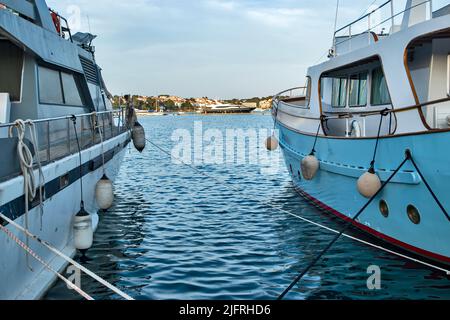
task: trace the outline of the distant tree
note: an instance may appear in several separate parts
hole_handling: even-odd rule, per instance
[[[146,110],[156,110],[156,99],[152,98],[153,97],[148,97],[146,100]]]
[[[118,109],[120,107],[121,103],[120,104],[121,97],[116,95],[116,96],[113,97],[113,102],[112,100],[113,108]]]
[[[192,103],[188,100],[186,101],[182,104],[180,109],[183,111],[188,112],[196,111],[195,110],[195,109],[192,104]]]
[[[169,99],[165,103],[164,101],[164,106],[167,111],[176,111],[176,109],[177,109],[175,104],[174,101],[173,101]]]

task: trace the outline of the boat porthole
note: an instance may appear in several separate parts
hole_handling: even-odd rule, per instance
[[[408,216],[412,223],[416,224],[416,225],[420,224],[421,220],[421,216],[418,210],[415,206],[411,205],[410,204],[407,208],[407,212]]]
[[[389,216],[389,207],[386,201],[385,200],[381,200],[379,204],[379,208],[382,215],[386,218],[390,217]]]

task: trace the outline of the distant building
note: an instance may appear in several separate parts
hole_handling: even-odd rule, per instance
[[[244,102],[243,101],[242,106],[250,108],[258,108],[259,106],[260,105],[256,102]]]

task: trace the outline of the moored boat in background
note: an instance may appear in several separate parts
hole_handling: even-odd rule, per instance
[[[253,112],[256,108],[257,107],[247,107],[239,105],[227,104],[215,104],[217,105],[212,105],[204,108],[204,113],[217,114],[238,113],[249,113]]]
[[[394,1],[387,1],[377,9],[336,31],[328,61],[309,68],[305,87],[286,90],[273,98],[273,115],[287,166],[296,188],[301,195],[322,209],[352,224],[358,228],[378,238],[419,255],[450,265],[450,201],[447,193],[450,187],[450,18],[450,4],[436,11],[432,1],[408,0],[400,11],[395,11]],[[355,215],[370,200],[368,208],[355,220]],[[388,11],[375,25],[373,19]],[[368,29],[360,28],[360,24],[366,24]]]

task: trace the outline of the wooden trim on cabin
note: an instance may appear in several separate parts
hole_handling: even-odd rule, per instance
[[[320,117],[320,121],[322,129],[323,132],[325,136],[329,136],[328,135],[325,129],[326,127],[326,122],[324,118],[323,117],[323,111],[321,89],[322,91],[321,85],[322,87],[322,74],[319,78],[318,83],[318,97],[319,103]]]
[[[410,85],[415,101],[415,102],[418,106],[420,103],[413,79],[412,80],[412,76],[408,63],[408,50],[410,46],[410,45],[414,40],[405,48],[403,60],[404,58],[404,65]],[[417,108],[418,112],[418,113],[423,124],[428,130],[432,130],[432,129],[427,122],[424,114],[422,108]]]
[[[420,104],[415,85],[412,79],[412,76],[409,68],[407,59],[408,55],[408,50],[413,43],[418,40],[424,38],[432,36],[441,34],[445,32],[450,32],[450,28],[444,28],[439,30],[438,30],[425,34],[423,34],[415,38],[410,41],[405,49],[404,56],[404,63],[405,67],[411,87],[413,94],[417,104]],[[427,121],[423,112],[422,108],[419,108],[418,112],[423,123],[425,127],[429,130],[436,130],[429,126],[429,125]]]
[[[294,97],[292,98],[280,99],[281,102],[292,102],[305,101],[306,99],[306,97]]]
[[[446,129],[433,129],[425,131],[406,133],[396,134],[392,135],[380,136],[380,139],[386,139],[403,137],[407,136],[422,135],[428,134],[443,133],[450,132],[450,128]],[[374,140],[378,138],[376,136],[370,137],[351,137],[337,136],[333,136],[319,135],[318,138],[328,139],[343,140]],[[317,135],[314,133],[301,131],[297,129],[291,127],[285,124],[280,121],[278,121],[279,124],[287,129],[303,135],[308,136],[314,137]]]
[[[378,36],[375,32],[371,31],[372,34],[375,42],[378,42],[379,41],[379,37]]]

